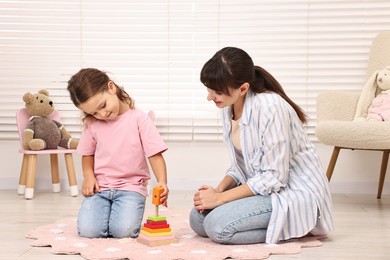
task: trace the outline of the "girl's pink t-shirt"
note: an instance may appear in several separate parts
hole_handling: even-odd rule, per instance
[[[94,172],[97,180],[100,186],[101,190],[109,190],[114,189],[135,191],[145,196],[147,195],[146,181],[150,179],[150,173],[146,158],[167,150],[167,146],[163,140],[150,117],[142,111],[137,109],[131,109],[111,121],[105,121],[97,120],[89,123],[82,133],[77,150],[83,156],[94,155]]]

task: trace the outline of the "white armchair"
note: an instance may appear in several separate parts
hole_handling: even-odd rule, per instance
[[[383,153],[378,187],[377,198],[381,198],[382,191],[386,173],[390,149],[390,122],[377,122],[353,121],[354,116],[360,93],[346,92],[331,91],[321,93],[317,98],[317,125],[315,133],[320,142],[328,145],[335,146],[328,166],[326,174],[329,181],[330,181],[339,153],[341,149],[382,151]],[[390,65],[390,30],[379,34],[373,41],[371,48],[367,74],[367,78],[376,71]]]

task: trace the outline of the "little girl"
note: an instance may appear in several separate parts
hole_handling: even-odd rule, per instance
[[[84,112],[84,129],[77,150],[82,156],[82,166],[84,179],[82,187],[82,193],[85,197],[79,212],[77,223],[79,236],[88,238],[111,237],[119,238],[130,237],[138,237],[144,212],[147,189],[146,185],[150,175],[146,159],[147,157],[157,180],[157,184],[165,189],[160,198],[163,205],[167,206],[168,193],[166,167],[165,161],[162,154],[167,148],[149,115],[135,108],[133,99],[120,87],[109,78],[106,73],[94,68],[82,69],[69,80],[67,88],[74,105]]]

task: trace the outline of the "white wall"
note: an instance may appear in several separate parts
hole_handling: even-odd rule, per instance
[[[169,149],[165,154],[168,170],[168,176],[169,186],[171,190],[186,190],[195,189],[202,184],[208,184],[215,185],[223,176],[228,165],[227,151],[222,143],[218,142],[167,142]],[[381,160],[381,152],[341,150],[331,182],[331,189],[333,193],[357,193],[376,194]],[[19,145],[18,141],[6,141],[2,140],[0,143],[0,156],[2,166],[0,172],[0,189],[16,189],[18,182],[22,157],[18,150]],[[46,154],[38,157],[36,185],[36,189],[51,189],[49,158]],[[327,166],[332,152],[332,147],[331,147],[316,143],[316,146],[319,151],[325,170]],[[59,157],[60,172],[62,181],[62,185],[64,189],[68,189],[68,183],[65,170],[64,158]],[[82,178],[80,159],[80,155],[75,155],[74,157],[79,186],[81,186]],[[383,191],[383,195],[390,194],[390,174],[388,174]]]

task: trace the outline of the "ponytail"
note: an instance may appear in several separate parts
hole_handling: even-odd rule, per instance
[[[260,66],[254,66],[255,73],[255,77],[254,81],[250,85],[252,91],[256,93],[261,93],[269,91],[276,93],[288,102],[293,108],[297,114],[302,123],[306,123],[307,119],[305,114],[303,110],[295,103],[289,98],[278,81],[268,72]]]

